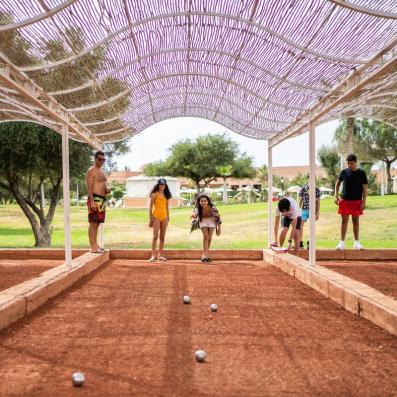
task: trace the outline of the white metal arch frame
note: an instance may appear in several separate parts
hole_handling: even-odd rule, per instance
[[[176,48],[161,50],[144,55],[125,63],[119,67],[113,69],[108,72],[96,80],[92,80],[85,84],[67,89],[50,92],[47,94],[54,96],[59,96],[78,92],[87,88],[93,87],[102,81],[118,72],[119,72],[143,60],[150,59],[156,56],[170,53],[181,52],[200,52],[224,55],[237,60],[237,56],[233,53],[216,49],[202,48],[193,48]],[[303,84],[298,82],[281,76],[263,67],[256,63],[251,61],[247,58],[239,56],[238,60],[251,66],[268,75],[277,80],[282,81],[290,85],[310,91],[319,92],[329,92],[332,90],[325,87],[320,87]]]
[[[327,61],[339,63],[355,64],[365,64],[367,60],[359,59],[353,59],[333,56],[308,49],[276,32],[260,24],[241,17],[219,13],[205,12],[193,11],[195,12],[178,12],[159,15],[144,19],[128,25],[110,34],[100,41],[72,56],[56,61],[47,63],[43,65],[24,67],[20,68],[22,72],[29,72],[50,69],[73,61],[81,57],[90,53],[99,47],[107,43],[115,37],[134,27],[138,27],[147,23],[159,20],[170,18],[190,16],[206,16],[225,19],[243,23],[250,26],[253,26],[302,51]]]

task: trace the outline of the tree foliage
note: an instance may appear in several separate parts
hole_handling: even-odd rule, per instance
[[[339,175],[341,170],[339,166],[340,162],[340,158],[336,146],[330,146],[322,145],[319,150],[317,154],[318,159],[321,165],[326,171],[329,183],[332,189],[334,189]]]
[[[170,156],[164,161],[160,161],[148,164],[144,168],[144,173],[149,176],[155,176],[166,175],[178,177],[185,177],[193,180],[198,191],[202,187],[206,187],[212,181],[219,177],[236,177],[238,178],[255,176],[255,171],[252,165],[252,159],[244,154],[240,156],[238,145],[224,134],[214,135],[210,135],[201,136],[194,140],[188,139],[180,141],[173,145],[170,149]]]
[[[11,194],[21,207],[32,227],[36,246],[49,246],[51,241],[51,225],[62,180],[61,136],[46,127],[30,123],[14,122],[0,125],[1,146],[0,151],[0,187],[3,196]],[[21,66],[38,64],[44,61],[50,62],[70,56],[86,47],[79,28],[66,28],[58,37],[45,40],[41,43],[44,56],[42,60],[36,57],[28,36],[22,36],[19,30],[0,32],[0,38],[8,49],[7,55],[14,64]],[[107,47],[102,45],[72,63],[57,66],[46,71],[31,72],[31,76],[37,84],[47,91],[55,91],[83,85],[98,75],[106,61]],[[100,83],[80,91],[56,97],[58,101],[67,108],[92,104],[108,98],[126,89],[125,83],[114,78],[104,78]],[[74,183],[83,177],[90,164],[92,150],[86,145],[70,140],[70,177]],[[80,122],[111,118],[125,110],[128,105],[128,97],[124,96],[95,110],[83,111],[79,113]],[[124,153],[129,150],[126,141],[111,145],[105,145],[108,161],[106,166],[109,171],[114,166],[112,155],[117,152]],[[41,205],[40,188],[44,183],[50,196],[47,214]],[[0,12],[0,26],[13,22],[13,15]],[[124,127],[121,122],[117,121],[111,126],[115,129]]]

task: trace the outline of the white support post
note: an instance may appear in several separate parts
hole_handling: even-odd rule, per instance
[[[272,216],[273,216],[272,211],[273,185],[273,181],[272,162],[272,148],[268,140],[268,247],[269,249],[272,242],[272,231],[273,227]]]
[[[64,220],[64,234],[65,256],[65,261],[67,266],[71,267],[72,263],[71,240],[70,213],[70,190],[69,167],[69,133],[67,124],[63,124],[62,131],[62,155],[63,177],[63,198]]]
[[[315,218],[316,200],[316,186],[315,163],[315,125],[312,123],[310,123],[309,128],[309,163],[310,167],[309,190],[309,223],[310,227],[309,242],[309,257],[310,265],[315,266],[316,262],[316,222]]]

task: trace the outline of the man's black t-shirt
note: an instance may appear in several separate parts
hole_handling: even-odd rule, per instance
[[[362,200],[363,189],[363,185],[368,183],[367,177],[365,171],[358,169],[354,171],[349,168],[345,168],[340,174],[339,177],[339,181],[344,183],[343,184],[342,198],[345,200]]]

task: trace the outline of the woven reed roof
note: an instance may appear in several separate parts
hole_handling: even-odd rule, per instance
[[[387,122],[397,127],[397,77],[396,62],[397,40],[397,4],[396,0],[113,0],[0,0],[0,120],[29,120],[40,122],[60,131],[63,119],[70,122],[72,137],[96,144],[123,139],[165,119],[182,116],[200,117],[215,121],[242,135],[259,139],[269,139],[274,143],[303,132],[310,121],[321,122],[331,118],[356,116],[371,117]]]

